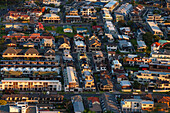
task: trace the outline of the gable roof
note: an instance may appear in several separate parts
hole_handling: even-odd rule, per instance
[[[168,96],[165,97],[166,96],[162,96],[164,97],[159,100],[157,101],[160,103],[166,102],[170,102],[170,97]]]
[[[28,50],[24,53],[27,54],[38,54],[40,53],[36,50],[38,49],[32,48],[28,48],[30,49],[26,49]]]

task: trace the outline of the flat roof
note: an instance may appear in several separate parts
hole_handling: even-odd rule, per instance
[[[139,47],[146,47],[146,46],[145,42],[140,40],[141,41],[137,41]]]
[[[75,77],[74,71],[73,67],[67,67],[67,72],[68,80],[69,84],[71,82],[76,82]]]
[[[151,28],[153,30],[151,31],[162,32],[158,26],[153,22],[147,22]]]
[[[82,41],[75,41],[76,46],[85,46],[85,43]]]
[[[115,1],[111,0],[113,1],[111,1],[104,6],[105,7],[111,7],[117,3],[119,2]]]

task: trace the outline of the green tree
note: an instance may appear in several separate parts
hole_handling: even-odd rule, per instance
[[[51,4],[48,6],[52,7],[55,7],[55,4]]]
[[[138,81],[134,80],[133,87],[135,89],[140,89],[141,87],[141,85]]]
[[[143,38],[146,44],[149,46],[153,43],[153,36],[155,35],[151,34],[153,33],[147,32],[143,35]]]

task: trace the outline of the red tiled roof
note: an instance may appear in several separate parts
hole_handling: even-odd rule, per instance
[[[160,43],[156,42],[155,42],[150,46],[154,46],[155,45],[157,47],[161,45]]]
[[[158,103],[162,102],[160,103],[165,102],[170,102],[170,97],[168,96],[165,97],[165,96],[159,100],[158,99]]]
[[[92,103],[96,102],[96,101],[100,103],[99,98],[97,97],[88,97],[87,99],[92,101]]]

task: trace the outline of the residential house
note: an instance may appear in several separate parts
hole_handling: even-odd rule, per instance
[[[60,81],[56,80],[31,80],[28,78],[24,78],[26,79],[22,78],[23,79],[18,78],[6,78],[3,80],[1,80],[0,89],[3,90],[10,90],[10,89],[12,90],[16,90],[27,91],[31,90],[36,91],[43,91],[41,90],[48,91],[60,91],[62,90],[62,86]]]
[[[6,16],[6,20],[9,21],[13,21],[22,20],[25,21],[23,20],[29,21],[30,19],[30,17],[27,13],[23,12],[13,11],[9,11],[7,15]]]
[[[97,36],[93,35],[93,36],[89,38],[89,51],[92,52],[100,51],[101,49],[101,42]]]
[[[154,42],[151,46],[151,51],[152,53],[157,52],[159,52],[160,46],[161,44],[157,42]]]
[[[110,93],[103,93],[101,99],[101,105],[103,112],[109,111],[113,112],[118,113],[120,112],[118,106],[117,107],[115,96]]]
[[[134,51],[134,47],[132,46],[131,42],[129,42],[126,40],[119,40],[118,43],[119,41],[119,46],[118,44],[120,52],[133,52]]]
[[[72,96],[71,99],[73,105],[74,111],[76,113],[82,113],[84,110],[83,100],[81,96],[79,95],[74,95],[76,96]]]
[[[66,22],[69,23],[77,23],[81,22],[81,18],[79,14],[78,15],[78,10],[74,8],[70,8],[65,12],[67,12],[66,15]]]
[[[117,49],[117,44],[115,43],[108,43],[107,47],[107,51],[116,51]]]
[[[58,47],[58,50],[61,51],[67,50],[70,51],[71,45],[70,47],[70,43],[68,39],[64,37],[65,38],[59,38],[58,41],[58,45],[57,43]]]
[[[128,78],[124,75],[117,75],[116,78],[117,78],[117,82],[120,83],[121,81],[128,80]]]
[[[168,105],[168,108],[170,108],[170,97],[168,96],[163,96],[162,98],[158,100],[158,103],[164,103]]]
[[[89,97],[87,98],[89,105],[89,110],[92,111],[96,112],[97,113],[102,113],[102,108],[101,110],[100,102],[98,97]]]
[[[86,52],[86,43],[85,45],[84,41],[74,41],[74,50],[77,52]]]
[[[77,34],[82,33],[86,33],[87,31],[87,29],[85,28],[76,28],[76,30]]]
[[[107,71],[107,64],[101,63],[97,63],[96,62],[95,67],[96,72],[102,72]]]
[[[117,69],[121,69],[122,68],[122,64],[118,61],[120,60],[114,60],[113,59],[111,68],[115,70]]]
[[[127,35],[129,35],[131,32],[130,27],[122,27],[120,28],[119,28],[122,34]]]
[[[146,50],[147,48],[147,47],[144,41],[140,40],[141,41],[137,41],[138,47],[137,45],[137,50],[140,52],[142,52]]]
[[[105,61],[105,58],[102,52],[103,51],[97,51],[96,51],[94,56],[93,54],[93,61],[96,65],[96,63],[101,63]]]
[[[71,26],[67,25],[65,26],[63,26],[63,31],[66,33],[73,33],[73,30]]]
[[[47,14],[43,15],[43,18],[42,19],[44,23],[59,23],[60,21],[60,17],[58,15],[54,14]]]
[[[63,53],[63,58],[64,62],[73,61],[73,57],[71,55],[69,50],[64,50]]]
[[[53,48],[54,50],[55,46],[55,41],[52,39],[45,39],[45,38],[41,40],[40,44],[40,48],[44,48],[42,49],[47,48]]]
[[[122,91],[127,92],[131,92],[132,89],[130,88],[132,87],[130,82],[127,80],[122,80],[124,81],[120,81],[120,83]]]
[[[112,51],[108,51],[107,54],[108,52],[108,57],[109,61],[111,61],[115,58],[116,52]]]
[[[103,78],[105,79],[101,79],[100,84],[100,90],[105,91],[112,91],[113,89],[113,84],[111,80],[107,78]]]

